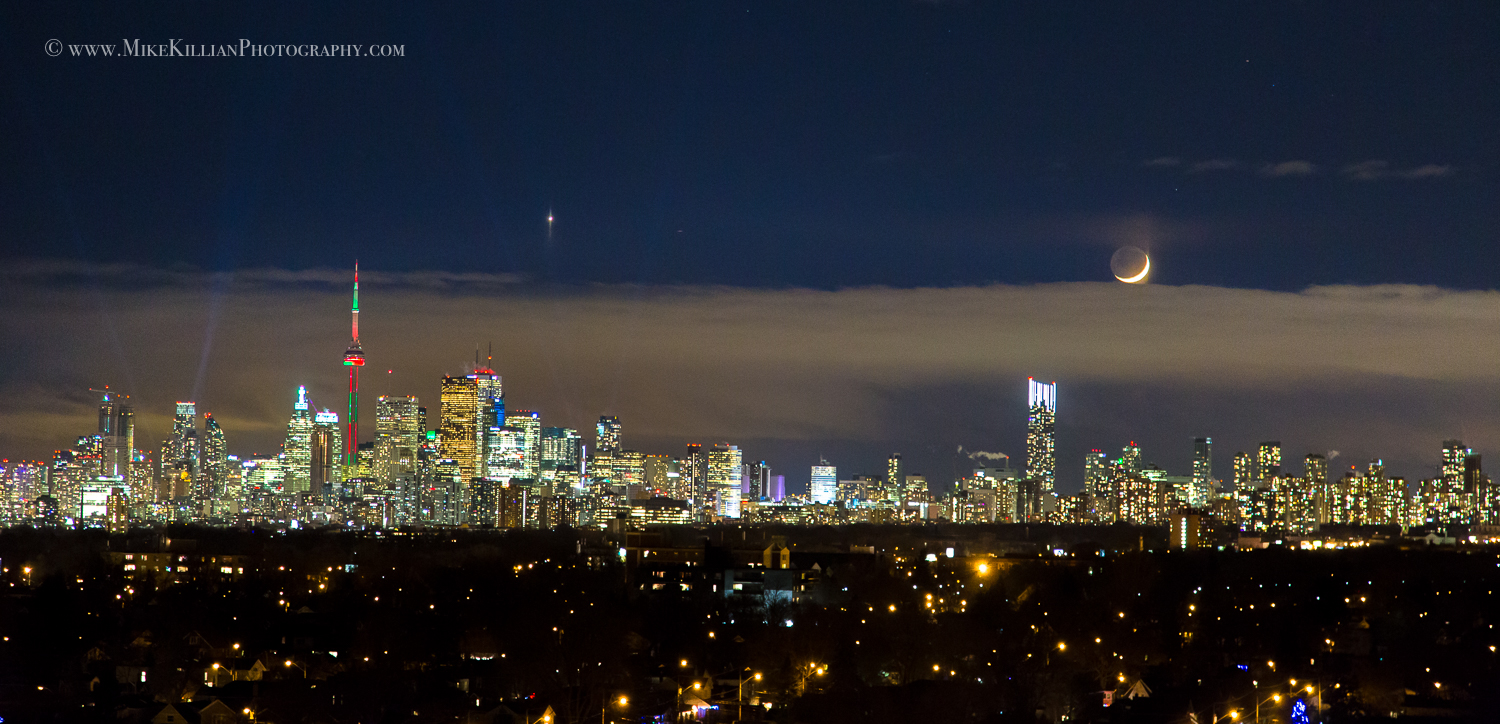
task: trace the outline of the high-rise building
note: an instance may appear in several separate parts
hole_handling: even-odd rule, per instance
[[[172,433],[165,447],[168,454],[163,456],[162,463],[163,468],[171,467],[184,467],[192,474],[196,474],[199,464],[199,444],[196,426],[196,406],[194,402],[184,402],[177,402]]]
[[[313,494],[314,500],[324,501],[335,488],[341,483],[344,466],[342,462],[343,448],[342,432],[337,413],[330,411],[325,411],[314,414],[314,425],[311,438],[311,459],[309,492]]]
[[[307,399],[305,387],[299,387],[292,417],[289,421],[283,450],[284,458],[284,479],[285,491],[289,493],[310,492],[312,459],[312,431],[315,423],[311,406]]]
[[[1260,488],[1269,488],[1273,479],[1281,474],[1281,445],[1279,441],[1270,441],[1260,443],[1255,461],[1254,476],[1254,484]]]
[[[906,476],[901,454],[893,453],[888,457],[884,493],[880,497],[893,503],[900,504],[902,491],[904,490]]]
[[[375,467],[373,476],[385,486],[394,486],[402,479],[415,478],[418,451],[425,425],[419,412],[420,408],[416,397],[403,395],[396,396],[384,395],[377,398],[376,415]]]
[[[577,431],[571,428],[553,427],[544,427],[541,432],[540,451],[540,474],[542,482],[554,485],[554,493],[564,488],[571,488],[580,485],[579,466],[582,458],[581,437]]]
[[[485,449],[485,474],[479,477],[505,485],[525,477],[526,467],[526,434],[522,429],[508,426],[492,426],[487,431]]]
[[[217,499],[226,495],[230,473],[229,459],[225,437],[223,430],[211,413],[205,413],[204,440],[202,459],[203,475],[207,478],[210,496]]]
[[[107,387],[102,394],[99,410],[98,433],[102,440],[102,466],[101,475],[113,477],[127,475],[130,462],[134,452],[134,416],[133,409],[126,401],[129,397],[109,391]]]
[[[478,424],[480,416],[479,388],[475,378],[468,376],[452,377],[444,376],[441,386],[441,401],[439,427],[439,443],[438,458],[454,460],[462,484],[466,484],[468,480],[481,476],[479,468],[482,461],[479,457],[481,434]]]
[[[505,425],[522,431],[523,446],[522,474],[518,477],[539,482],[541,478],[541,434],[540,413],[529,410],[517,410],[506,414],[504,419]]]
[[[697,514],[701,514],[709,504],[709,499],[707,480],[706,458],[703,453],[701,444],[691,443],[687,445],[686,455],[681,461],[680,466],[681,484],[686,491],[692,504],[692,510]]]
[[[358,266],[356,261],[355,265],[352,310],[352,332],[351,341],[343,358],[343,365],[348,366],[348,408],[347,429],[345,437],[345,450],[343,464],[348,467],[357,465],[358,447],[358,401],[359,371],[365,363],[365,357],[360,343],[359,328],[358,289]]]
[[[1142,453],[1137,443],[1132,440],[1129,444],[1123,447],[1121,456],[1116,462],[1116,467],[1128,473],[1140,473],[1144,468]]]
[[[707,454],[706,467],[708,488],[713,498],[714,510],[718,515],[729,518],[740,518],[741,497],[740,493],[742,453],[737,446],[724,443],[715,445]]]
[[[1328,476],[1329,470],[1327,458],[1321,454],[1313,453],[1305,456],[1305,470],[1303,478],[1307,489],[1312,498],[1313,516],[1320,525],[1335,522],[1341,506],[1335,488],[1329,484]]]
[[[1089,499],[1090,512],[1097,522],[1114,522],[1118,507],[1111,483],[1111,465],[1106,453],[1098,449],[1093,449],[1085,457],[1085,492]]]
[[[603,454],[612,454],[618,451],[621,445],[621,425],[619,419],[614,416],[601,416],[596,426],[596,452]]]
[[[1207,505],[1212,485],[1212,439],[1207,437],[1194,438],[1193,449],[1192,485],[1188,503],[1191,507],[1199,508]]]
[[[1056,383],[1039,383],[1028,377],[1028,424],[1026,444],[1027,459],[1025,478],[1039,480],[1044,492],[1051,492],[1055,486],[1055,441]]]
[[[810,496],[813,503],[820,504],[832,504],[837,498],[838,483],[836,466],[831,465],[824,459],[820,459],[820,464],[811,466]]]
[[[677,483],[680,478],[680,473],[670,456],[663,454],[647,454],[644,458],[644,485],[652,494],[678,498],[677,491]]]

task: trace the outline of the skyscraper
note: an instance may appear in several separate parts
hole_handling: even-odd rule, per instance
[[[209,493],[213,498],[221,498],[225,496],[230,473],[227,446],[223,430],[211,413],[205,413],[204,442],[202,460],[203,475],[207,478]]]
[[[621,425],[618,418],[614,416],[601,416],[596,427],[596,452],[602,454],[613,454],[619,451],[621,443]]]
[[[900,504],[902,492],[905,487],[905,474],[903,461],[900,453],[893,453],[887,458],[887,472],[883,495],[881,497],[893,503]]]
[[[558,493],[563,486],[572,487],[579,484],[579,465],[581,458],[581,438],[577,431],[571,428],[553,427],[544,427],[541,433],[540,468],[541,481],[555,485],[554,492]]]
[[[828,464],[827,459],[820,459],[820,464],[811,466],[810,495],[813,502],[819,504],[831,504],[836,500],[838,483],[836,467]]]
[[[1305,456],[1305,469],[1304,476],[1305,486],[1313,499],[1313,514],[1317,522],[1321,524],[1336,522],[1340,506],[1335,489],[1329,485],[1328,474],[1328,461],[1324,455],[1313,453]]]
[[[312,433],[315,422],[310,404],[307,400],[305,387],[299,387],[293,413],[288,425],[283,451],[285,457],[284,464],[284,490],[289,493],[300,493],[310,491],[312,458]]]
[[[446,376],[442,379],[439,428],[439,458],[453,460],[462,484],[480,475],[478,470],[480,430],[478,426],[480,409],[478,383],[470,376],[450,377]]]
[[[329,411],[315,413],[311,444],[311,473],[309,491],[321,505],[332,491],[341,481],[343,468],[342,462],[343,448],[342,433],[337,413]]]
[[[418,399],[412,396],[400,395],[384,395],[377,398],[376,416],[375,466],[374,475],[383,485],[394,486],[401,478],[415,478],[417,455],[424,426],[419,413]]]
[[[1207,437],[1194,438],[1193,448],[1192,487],[1189,503],[1192,507],[1202,507],[1207,505],[1212,485],[1212,439]]]
[[[1026,444],[1027,459],[1025,478],[1040,481],[1043,492],[1051,492],[1055,485],[1055,439],[1056,383],[1039,383],[1028,377],[1028,426]]]
[[[1254,482],[1257,487],[1264,488],[1270,488],[1273,479],[1281,474],[1281,445],[1279,441],[1268,441],[1260,444],[1257,455],[1255,459]]]
[[[736,446],[725,443],[716,445],[707,453],[707,479],[710,493],[714,498],[714,509],[719,515],[729,518],[740,518],[740,496],[742,453]]]
[[[1111,522],[1115,520],[1117,504],[1111,483],[1110,462],[1106,453],[1098,449],[1093,449],[1085,457],[1085,491],[1089,499],[1090,511],[1098,522]]]
[[[504,422],[506,426],[516,428],[522,432],[523,450],[522,473],[519,477],[538,482],[541,477],[541,436],[540,413],[529,410],[517,410],[505,415]]]
[[[475,469],[471,477],[485,477],[489,451],[486,447],[490,429],[494,427],[505,427],[506,417],[502,378],[492,367],[478,365],[478,353],[476,349],[476,365],[473,373],[467,377],[474,381],[476,400],[476,417],[473,427],[475,434]]]
[[[345,445],[344,465],[348,467],[357,465],[358,447],[358,396],[359,370],[366,362],[360,343],[359,331],[358,286],[358,266],[356,261],[355,267],[352,309],[352,337],[343,359],[343,364],[349,368],[348,373],[349,391],[347,429]]]
[[[134,451],[134,419],[133,408],[125,402],[129,397],[109,391],[106,387],[100,402],[98,432],[102,439],[102,459],[103,467],[100,474],[104,476],[126,476]]]
[[[680,465],[681,484],[692,502],[692,509],[696,515],[701,514],[709,503],[707,480],[706,459],[703,453],[701,444],[690,443]]]
[[[199,465],[199,444],[196,426],[196,407],[194,402],[179,402],[177,404],[172,433],[166,444],[168,455],[164,455],[161,463],[164,471],[170,467],[179,471],[186,470],[190,475],[195,476]]]

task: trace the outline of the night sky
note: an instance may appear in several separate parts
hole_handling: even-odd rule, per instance
[[[193,397],[223,420],[233,453],[274,452],[300,383],[324,406],[337,408],[351,265],[361,262],[364,343],[374,371],[366,390],[418,394],[435,416],[438,374],[462,372],[476,345],[494,344],[511,406],[541,409],[544,423],[590,429],[599,413],[620,415],[629,448],[678,453],[685,442],[737,442],[800,488],[820,453],[847,474],[876,473],[893,450],[939,483],[963,467],[957,447],[1022,455],[1026,376],[1059,381],[1060,487],[1079,488],[1084,451],[1140,441],[1148,459],[1185,475],[1194,435],[1216,438],[1216,474],[1227,478],[1233,452],[1279,438],[1289,459],[1339,449],[1335,467],[1380,457],[1409,478],[1431,476],[1443,438],[1459,437],[1485,455],[1500,450],[1500,293],[1500,6],[1493,3],[945,3],[573,3],[331,6],[119,3],[7,5],[0,13],[5,69],[0,74],[0,456],[39,457],[92,430],[89,388],[109,384],[135,395],[141,436],[156,446],[175,400]],[[69,44],[147,44],[344,43],[403,45],[404,58],[74,58]],[[1151,285],[1112,282],[1108,259],[1125,243],[1151,252]]]

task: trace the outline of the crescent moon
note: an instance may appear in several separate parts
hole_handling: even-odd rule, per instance
[[[1150,266],[1150,262],[1149,255],[1145,255],[1145,265],[1139,274],[1131,277],[1122,277],[1115,275],[1119,281],[1127,283],[1137,283],[1145,279],[1149,272]]]

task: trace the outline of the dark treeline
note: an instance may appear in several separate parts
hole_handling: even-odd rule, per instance
[[[1340,551],[1150,552],[1161,536],[1119,528],[1106,546],[1057,529],[987,531],[852,529],[780,530],[800,552],[872,545],[883,551],[823,565],[799,601],[770,603],[707,589],[735,550],[756,549],[767,532],[684,528],[671,531],[666,545],[706,550],[695,591],[653,591],[625,568],[616,545],[597,534],[540,531],[409,537],[341,533],[177,529],[108,537],[102,533],[13,529],[0,533],[4,575],[0,604],[0,714],[7,721],[146,721],[167,702],[222,700],[237,712],[253,707],[260,722],[536,721],[550,705],[562,722],[666,720],[688,698],[718,706],[709,719],[789,722],[1026,721],[1187,722],[1190,711],[1203,723],[1236,711],[1248,722],[1260,701],[1262,720],[1287,722],[1298,699],[1308,705],[1312,721],[1385,720],[1390,716],[1479,715],[1497,706],[1496,591],[1500,570],[1495,551],[1379,548]],[[149,578],[128,577],[105,554],[129,550],[249,556],[254,567],[242,577],[155,585]],[[968,558],[927,560],[926,549],[942,538],[967,548]],[[964,611],[929,612],[927,595],[963,599]],[[981,570],[987,546],[1006,553]],[[232,680],[259,661],[264,674]],[[917,554],[903,562],[890,553],[897,546]]]

